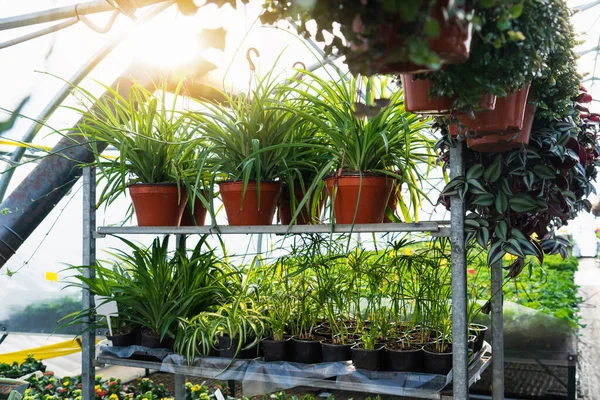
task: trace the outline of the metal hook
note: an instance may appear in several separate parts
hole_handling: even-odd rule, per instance
[[[298,66],[300,66],[302,70],[306,70],[306,66],[303,62],[299,61],[298,61],[293,64],[293,68],[298,69],[297,65]],[[300,72],[299,72],[297,77],[295,78],[298,80],[302,80],[304,73]]]
[[[260,57],[260,53],[259,52],[256,48],[252,47],[248,49],[246,53],[246,58],[249,64],[249,67],[251,71],[256,71],[256,66],[252,60],[251,55],[251,53],[254,53],[257,58]]]

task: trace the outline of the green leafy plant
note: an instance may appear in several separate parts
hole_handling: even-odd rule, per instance
[[[314,20],[316,24],[316,33],[314,37],[318,42],[326,42],[325,52],[328,56],[336,50],[337,54],[345,56],[347,65],[353,74],[361,73],[367,75],[380,72],[386,64],[409,61],[433,69],[439,69],[442,62],[437,54],[428,48],[428,40],[440,37],[441,24],[445,21],[436,19],[432,13],[433,8],[444,3],[440,1],[418,0],[407,2],[395,2],[379,0],[364,2],[349,1],[308,3],[300,1],[287,1],[270,0],[263,3],[265,11],[261,16],[261,22],[271,24],[280,19],[289,18],[299,23],[298,33],[308,36],[312,32],[307,23]],[[447,16],[460,24],[468,24],[463,1],[459,1],[446,8]],[[331,41],[327,42],[325,34]]]
[[[325,79],[313,73],[306,72],[307,78],[303,79],[302,85],[293,88],[305,101],[302,107],[296,107],[294,111],[309,124],[309,129],[315,129],[322,135],[325,146],[311,145],[329,155],[329,161],[319,170],[319,179],[335,171],[357,174],[380,173],[399,180],[409,189],[410,201],[415,214],[424,195],[419,185],[425,176],[419,164],[432,165],[432,142],[424,132],[429,125],[427,120],[405,111],[401,91],[394,92],[389,99],[385,99],[387,84],[387,79],[347,77],[337,70],[336,80]],[[401,201],[400,206],[407,221],[411,221],[412,217],[408,211],[408,206]]]
[[[76,93],[82,96],[83,107],[74,107],[73,110],[81,114],[83,118],[77,129],[88,140],[96,159],[93,165],[97,166],[100,174],[100,180],[105,180],[106,184],[99,197],[99,204],[106,202],[110,204],[124,192],[130,183],[155,183],[174,182],[179,185],[182,178],[182,163],[186,163],[195,153],[189,149],[195,149],[199,144],[195,136],[197,129],[187,114],[177,110],[177,103],[180,86],[175,90],[175,95],[170,103],[164,87],[157,87],[155,93],[136,83],[131,87],[128,100],[120,95],[117,90],[101,85],[111,95],[97,98],[90,92],[80,87],[76,87]],[[120,153],[114,158],[103,155],[98,143],[105,143],[115,147]],[[94,107],[85,107],[89,103]]]

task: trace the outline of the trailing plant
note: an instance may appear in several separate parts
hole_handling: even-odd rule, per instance
[[[304,36],[310,36],[312,30],[308,21],[316,21],[315,41],[326,43],[324,50],[327,55],[334,53],[345,56],[345,62],[353,74],[361,73],[369,76],[379,72],[388,64],[403,62],[410,62],[431,69],[439,69],[443,62],[438,55],[428,47],[428,41],[439,37],[442,24],[446,22],[433,14],[434,6],[447,4],[443,1],[429,0],[417,0],[409,2],[392,2],[384,0],[324,2],[307,3],[300,1],[287,1],[270,0],[263,3],[265,11],[261,16],[261,22],[271,24],[280,19],[290,18],[297,23],[297,31]],[[445,8],[447,18],[451,18],[459,24],[468,24],[467,15],[464,9],[464,1],[458,1]]]

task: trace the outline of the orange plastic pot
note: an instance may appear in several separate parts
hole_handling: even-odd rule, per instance
[[[438,54],[443,64],[453,64],[466,62],[469,58],[472,35],[472,23],[462,24],[455,18],[445,21],[444,15],[444,11],[448,8],[449,0],[441,0],[434,6],[430,15],[433,19],[437,20],[440,26],[440,33],[438,38],[428,40],[428,46],[430,50]],[[409,44],[396,38],[397,28],[393,25],[380,25],[379,30],[387,44],[385,52],[382,58],[372,60],[372,65],[380,65],[375,68],[377,73],[384,74],[412,74],[430,71],[427,67],[408,61],[387,62],[388,59],[397,54],[400,48],[404,48]]]
[[[195,197],[193,209],[193,214],[190,204],[185,209],[181,221],[180,226],[203,226],[205,222],[207,212],[206,208],[202,202],[198,197]],[[209,195],[208,192],[204,192],[203,194],[206,199]]]
[[[242,198],[243,185],[243,181],[229,181],[219,183],[220,192],[226,213],[229,225],[236,226],[271,225],[279,200],[281,192],[281,182],[260,182],[260,203],[258,195],[258,186],[255,181],[247,183],[246,192]]]
[[[475,151],[484,152],[501,152],[519,148],[529,143],[530,135],[536,110],[536,106],[532,104],[527,104],[525,111],[523,126],[521,130],[516,133],[498,134],[487,135],[477,138],[467,137],[467,143],[468,147]]]
[[[383,223],[391,223],[395,222],[388,217],[387,212],[390,211],[395,214],[397,209],[398,201],[397,193],[399,193],[401,189],[401,183],[399,186],[397,180],[393,180],[392,188],[386,207],[386,211],[384,212],[384,216]]]
[[[523,126],[525,111],[530,85],[528,82],[523,89],[514,92],[508,93],[506,97],[497,99],[495,109],[491,111],[483,111],[475,113],[475,119],[471,119],[469,116],[463,115],[459,116],[460,123],[466,126],[467,131],[472,132],[477,136],[493,134],[502,134],[517,133],[522,130]]]
[[[318,221],[320,217],[320,214],[324,199],[322,194],[319,200],[319,203],[316,210],[317,215],[315,215],[314,220],[311,216],[312,205],[314,200],[313,200],[312,195],[304,206],[302,211],[298,215],[294,223],[297,225],[307,225]],[[292,211],[290,200],[290,193],[283,193],[281,199],[278,209],[278,213],[279,219],[282,225],[288,225],[292,223],[292,218],[294,214]],[[295,202],[297,207],[305,195],[301,188],[295,188],[294,192]]]
[[[176,183],[161,183],[159,184],[133,184],[128,186],[138,223],[138,226],[179,226],[180,222],[188,197],[186,190],[179,190]]]
[[[335,176],[325,179],[328,195],[332,199],[334,216],[336,224],[349,224],[382,223],[394,180],[384,175],[363,175],[362,178],[358,175],[344,175],[339,177]]]
[[[401,75],[402,85],[404,91],[405,109],[410,112],[421,114],[436,115],[446,115],[450,114],[455,97],[429,95],[431,87],[431,81],[428,79],[414,79],[414,75]],[[494,110],[496,102],[496,96],[491,94],[484,94],[481,98],[478,104],[479,110]]]

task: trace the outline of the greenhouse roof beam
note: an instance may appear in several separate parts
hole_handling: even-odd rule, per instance
[[[596,0],[589,3],[578,6],[573,7],[573,9],[575,9],[581,12],[584,11],[585,11],[598,5],[600,5],[600,0]]]
[[[32,13],[8,17],[0,19],[0,31],[61,20],[69,18],[74,18],[78,19],[80,16],[116,10],[107,0],[95,0],[93,1],[45,10]],[[170,0],[138,0],[134,2],[133,8],[138,8],[165,2]]]

